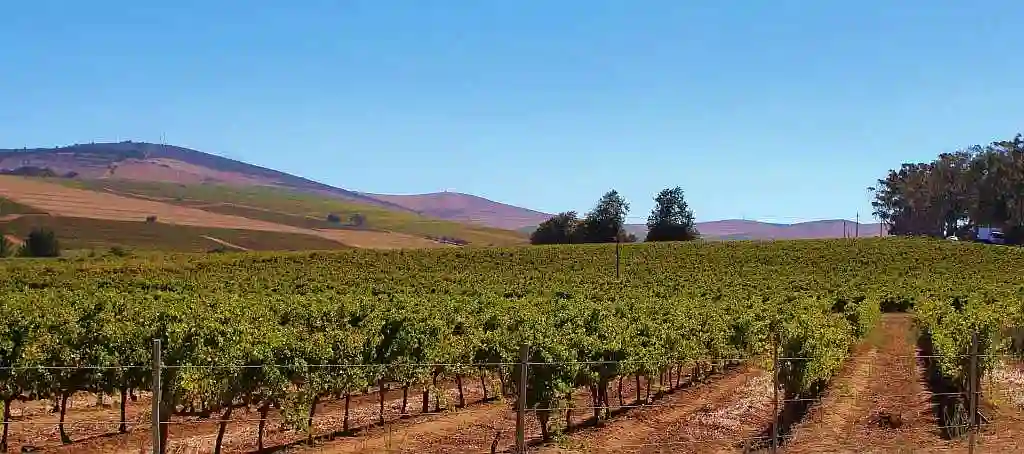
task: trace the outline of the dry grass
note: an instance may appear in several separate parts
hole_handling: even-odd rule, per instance
[[[118,221],[98,219],[50,216],[36,216],[26,215],[13,219],[0,221],[0,231],[23,239],[33,228],[46,227],[55,231],[64,251],[76,250],[105,252],[115,246],[141,251],[204,252],[218,247],[223,241],[244,249],[268,251],[334,250],[348,248],[344,244],[314,235],[280,232],[202,227],[132,221]]]
[[[306,228],[319,228],[313,220],[324,220],[328,213],[335,213],[343,219],[357,213],[366,217],[366,227],[375,230],[418,237],[452,237],[462,239],[479,246],[507,246],[527,244],[527,236],[518,232],[428,218],[408,212],[348,201],[334,197],[290,191],[282,188],[262,186],[184,185],[167,183],[117,180],[55,180],[62,184],[80,188],[120,194],[131,197],[164,201],[183,206]]]
[[[1004,406],[1013,407],[1024,410],[1024,366],[1014,361],[1002,361],[995,367],[987,378],[987,388],[991,390],[989,398]]]
[[[122,179],[146,181],[159,181],[186,184],[200,184],[211,181],[233,184],[248,185],[266,184],[271,183],[265,179],[251,177],[235,172],[227,172],[214,170],[203,166],[199,166],[172,159],[155,158],[153,159],[128,159],[118,162],[113,172],[108,172],[106,177],[114,177]]]
[[[38,180],[11,176],[0,176],[0,194],[19,204],[33,207],[59,217],[87,218],[120,221],[143,221],[147,216],[156,215],[159,223],[200,227],[290,233],[316,236],[354,247],[373,248],[411,248],[440,247],[439,243],[423,238],[396,233],[302,228],[238,216],[223,214],[157,201],[68,187]]]

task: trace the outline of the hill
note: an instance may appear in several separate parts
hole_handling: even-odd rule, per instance
[[[697,223],[697,228],[706,239],[736,240],[795,239],[817,239],[840,238],[857,234],[861,237],[871,237],[881,235],[880,224],[859,224],[841,219],[812,221],[791,224],[773,223],[757,221],[732,219]],[[627,230],[641,238],[646,235],[647,227],[641,224],[627,225]]]
[[[855,236],[866,237],[881,236],[880,224],[858,224],[852,221],[837,219],[785,224],[781,224],[739,220],[730,220],[702,223],[698,224],[698,229],[708,236],[721,238],[725,237],[749,239],[820,239],[850,237]]]
[[[426,216],[453,221],[474,223],[497,228],[513,230],[535,226],[548,219],[551,215],[528,209],[493,201],[479,196],[454,192],[442,192],[426,194],[404,195],[364,194],[363,195],[411,210]]]
[[[696,225],[703,238],[711,240],[757,240],[780,239],[818,239],[841,238],[845,236],[853,236],[855,232],[861,237],[872,237],[879,236],[881,225],[876,223],[858,225],[854,221],[834,220],[813,221],[791,224],[771,223],[758,221],[733,219],[720,221],[698,222]],[[626,224],[625,229],[642,240],[646,235],[647,229],[645,224]],[[536,226],[528,226],[518,230],[527,235],[534,230]],[[844,229],[848,233],[844,236]]]
[[[845,236],[854,236],[855,232],[861,237],[874,237],[879,236],[881,229],[881,224],[875,223],[857,225],[854,221],[834,220],[825,220],[788,224],[772,223],[749,220],[732,220],[698,222],[696,225],[703,238],[711,240],[757,240],[780,239],[818,239],[841,238]],[[625,229],[642,240],[646,235],[647,229],[645,224],[626,224]],[[528,226],[517,230],[527,235],[534,230],[536,226]]]
[[[191,149],[177,146],[139,142],[125,141],[117,143],[92,143],[48,148],[0,149],[0,168],[14,171],[27,168],[49,169],[58,175],[73,175],[78,178],[89,179],[115,179],[166,182],[184,184],[217,184],[247,186],[253,185],[278,187],[299,191],[334,196],[355,202],[385,207],[401,211],[410,211],[404,207],[358,193],[282,172]]]
[[[418,248],[458,244],[506,246],[525,243],[525,236],[516,232],[428,217],[402,206],[281,172],[181,147],[130,142],[0,151],[0,191],[0,228],[21,236],[34,226],[46,226],[56,229],[70,247],[102,247],[125,246],[148,249],[197,251],[227,244],[243,246],[235,249],[285,250],[332,249],[343,247],[384,248]],[[121,241],[111,232],[126,231]],[[155,215],[159,227],[145,220]],[[21,213],[34,216],[16,219]]]
[[[367,248],[382,241],[388,245],[421,243],[417,241],[383,239],[388,233],[409,235],[434,241],[442,238],[484,245],[508,245],[523,243],[526,235],[551,215],[473,195],[454,192],[404,195],[371,194],[335,187],[290,174],[178,146],[126,141],[117,143],[78,144],[64,147],[0,150],[0,169],[3,173],[41,178],[82,189],[112,193],[125,197],[150,199],[173,205],[204,205],[199,209],[302,228],[337,228],[324,222],[328,214],[341,215],[345,220],[354,215],[369,217],[364,230],[377,230],[385,233],[372,240],[346,238],[350,241]],[[779,224],[742,220],[723,220],[698,223],[699,230],[708,239],[761,239],[838,238],[844,236],[844,220],[829,220],[790,224]],[[878,236],[879,224],[860,224],[860,236]],[[631,225],[626,228],[641,238],[647,233],[644,225]],[[854,223],[847,221],[845,229],[851,236],[856,229]]]
[[[408,195],[387,195],[363,193],[363,195],[403,207],[430,217],[461,222],[467,222],[499,228],[515,230],[528,235],[542,222],[550,218],[550,214],[498,202],[474,195],[452,192],[436,193]],[[772,223],[749,220],[732,219],[697,223],[698,229],[706,239],[739,240],[778,239],[823,239],[853,236],[856,231],[862,237],[878,236],[880,232],[880,223],[862,224],[858,227],[855,222],[840,219],[813,221],[792,224]],[[642,239],[646,234],[646,226],[642,224],[628,224],[625,229]]]

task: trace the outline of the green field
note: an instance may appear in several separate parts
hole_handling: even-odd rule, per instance
[[[41,211],[29,206],[20,204],[0,197],[0,216],[20,214],[41,214]]]
[[[361,214],[367,219],[363,228],[409,234],[422,237],[447,237],[463,239],[477,246],[509,246],[528,243],[527,235],[518,232],[428,218],[411,213],[391,210],[379,207],[348,202],[339,199],[269,187],[238,187],[218,185],[182,185],[169,183],[143,182],[120,180],[78,180],[54,179],[55,182],[80,188],[101,191],[109,190],[121,195],[150,197],[169,203],[185,206],[196,207],[211,211],[306,228],[339,228],[337,224],[326,223],[327,214],[337,214],[345,224],[353,214]],[[218,206],[203,206],[211,204],[234,204]]]
[[[201,252],[223,248],[221,244],[203,237],[208,236],[254,251],[285,251],[345,249],[343,244],[316,236],[291,233],[202,227],[131,221],[120,221],[84,218],[45,216],[25,216],[7,221],[0,221],[0,231],[23,239],[35,228],[51,228],[56,234],[63,250],[91,250],[101,253],[113,247],[127,248],[142,251]]]
[[[882,308],[920,311],[920,325],[940,359],[935,372],[953,385],[964,383],[964,351],[973,332],[980,333],[986,354],[1012,351],[1010,334],[1024,323],[1019,277],[1024,270],[1020,249],[913,239],[874,239],[626,245],[622,251],[622,276],[616,279],[613,245],[395,251],[356,250],[312,253],[262,253],[93,261],[8,260],[1,267],[0,304],[4,313],[20,315],[2,320],[3,362],[27,368],[0,372],[0,388],[24,394],[32,390],[146,389],[150,370],[143,366],[131,373],[41,373],[30,366],[147,364],[151,338],[162,338],[164,354],[168,408],[198,402],[210,407],[280,405],[301,415],[317,397],[356,394],[375,384],[426,385],[439,377],[500,376],[507,382],[517,380],[505,364],[517,362],[521,344],[530,347],[528,406],[546,409],[557,408],[577,386],[604,386],[617,377],[654,376],[685,366],[708,371],[717,359],[763,361],[777,338],[784,358],[807,358],[779,372],[786,398],[817,397],[840,370],[853,347],[873,328]],[[346,369],[319,365],[347,364]],[[556,416],[543,409],[542,419]]]

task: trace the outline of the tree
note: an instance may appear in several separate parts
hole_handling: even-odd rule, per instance
[[[540,224],[536,230],[532,233],[530,238],[531,244],[568,244],[572,242],[577,232],[580,223],[576,211],[570,211],[558,214]]]
[[[630,208],[629,203],[614,189],[604,194],[598,202],[593,210],[589,212],[580,225],[579,236],[582,243],[602,243],[615,242],[623,230],[626,216]]]
[[[990,226],[1003,228],[1009,239],[1018,237],[1024,229],[1024,138],[1018,134],[1011,140],[995,142],[986,146],[975,146],[953,153],[941,153],[935,160],[925,163],[903,163],[898,170],[889,170],[888,175],[870,188],[874,193],[873,212],[889,229],[891,235],[920,235],[937,237],[963,234],[978,226]]]
[[[693,214],[685,200],[683,191],[679,186],[672,188],[667,188],[659,192],[654,199],[656,204],[647,222],[648,231],[646,241],[689,241],[697,238],[699,234],[695,226]]]
[[[349,218],[350,225],[356,227],[361,227],[365,224],[366,220],[365,216],[359,213],[353,213]]]
[[[34,229],[30,232],[21,249],[21,255],[27,257],[58,257],[60,253],[59,243],[53,230],[44,227]]]

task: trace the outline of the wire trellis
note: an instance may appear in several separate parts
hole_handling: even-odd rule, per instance
[[[130,370],[153,372],[153,389],[159,389],[159,380],[165,371],[196,369],[221,369],[227,371],[264,368],[306,371],[320,369],[400,370],[404,368],[445,369],[464,372],[467,378],[479,373],[490,374],[497,368],[518,379],[504,385],[490,401],[504,401],[512,406],[508,413],[516,416],[516,449],[526,449],[525,415],[541,412],[578,411],[631,411],[641,409],[673,408],[673,404],[656,402],[659,398],[690,386],[712,381],[708,376],[695,381],[689,367],[699,363],[718,367],[717,373],[729,366],[752,362],[770,366],[765,370],[778,372],[784,365],[816,359],[808,357],[714,357],[680,358],[668,357],[639,360],[530,361],[527,348],[520,353],[520,361],[374,364],[368,363],[280,364],[164,364],[157,358],[152,365],[24,365],[0,367],[0,371],[67,371],[72,370],[119,371]],[[511,389],[526,384],[524,380],[531,368],[558,367],[590,367],[613,366],[632,371],[629,376],[644,376],[647,396],[641,398],[641,388],[632,389],[627,403],[620,393],[618,405],[611,402],[611,392],[606,390],[607,405],[525,406],[521,389]],[[130,432],[148,424],[153,430],[158,434],[161,426],[191,425],[202,420],[217,422],[217,415],[198,416],[175,413],[169,418],[151,418],[158,410],[154,404],[154,410],[137,420],[78,420],[65,422],[66,427],[101,426],[127,426]],[[776,440],[771,446],[776,447],[793,435],[781,433],[774,437],[770,436],[710,439],[656,443],[618,445],[611,449],[638,449],[720,441],[727,441],[738,444]],[[909,355],[886,355],[890,358],[920,361],[942,358],[971,359],[972,376],[976,376],[977,359],[1021,359],[1019,354],[990,354],[936,355],[914,354]],[[746,399],[747,404],[772,404],[777,419],[781,408],[793,404],[822,403],[825,395],[814,397],[795,397],[779,396],[769,399]],[[971,446],[976,443],[973,436],[979,429],[989,425],[986,421],[969,421],[965,424],[936,426],[936,430],[959,430],[972,433]],[[925,394],[934,397],[948,397],[961,398],[973,404],[983,393],[979,390],[952,392],[933,391]],[[363,393],[352,392],[349,397],[397,392],[396,382],[384,381],[381,387],[367,387]],[[249,417],[229,419],[231,423],[267,423],[281,418],[268,416],[255,418]],[[4,422],[5,426],[53,426],[53,421],[15,421]],[[337,416],[315,415],[308,418],[312,422],[328,421],[337,422]],[[908,399],[921,398],[922,394],[884,395],[890,399]],[[423,412],[397,412],[391,406],[387,411],[387,415],[399,415],[403,418]],[[857,392],[845,393],[832,391],[830,397],[859,397]],[[781,387],[777,373],[772,373],[774,390]],[[445,388],[430,387],[436,392],[452,392],[449,382]],[[644,374],[640,366],[653,366],[652,375]],[[617,377],[620,382],[626,377],[619,376],[607,381],[611,385]],[[682,382],[681,371],[687,374],[686,382]],[[601,450],[598,445],[588,449]],[[402,384],[407,392],[409,384]]]

